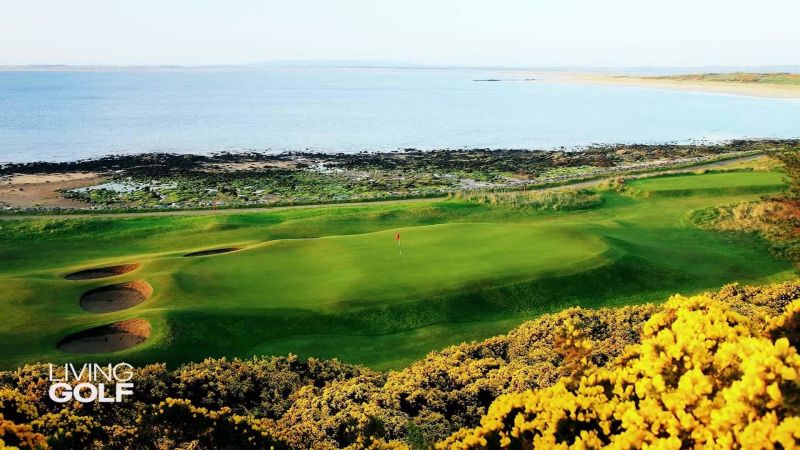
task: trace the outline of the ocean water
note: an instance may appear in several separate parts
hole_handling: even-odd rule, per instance
[[[251,150],[313,150],[334,152],[387,151],[404,148],[579,148],[590,144],[686,142],[696,140],[716,141],[737,138],[800,137],[800,101],[614,86],[561,84],[543,80],[486,82],[474,80],[509,76],[486,71],[452,70],[348,69],[251,69],[138,70],[61,72],[0,72],[0,162],[63,161],[110,154],[160,151],[190,153]]]

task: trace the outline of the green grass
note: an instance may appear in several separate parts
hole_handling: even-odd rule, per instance
[[[691,74],[654,77],[653,78],[676,80],[703,81],[738,83],[770,84],[781,85],[800,85],[800,74],[786,73],[764,73],[742,72],[734,72],[732,73],[713,73]]]
[[[687,218],[696,209],[758,198],[760,192],[781,189],[781,173],[743,171],[650,178],[631,182],[637,192],[682,194],[631,196],[605,191],[602,206],[587,211],[552,213],[449,200],[393,204],[311,208],[212,216],[191,216],[0,221],[0,305],[4,314],[0,329],[0,369],[35,361],[125,361],[133,363],[164,361],[172,364],[214,356],[246,357],[256,354],[296,354],[344,360],[383,369],[399,367],[447,345],[506,332],[528,318],[572,306],[596,307],[660,301],[675,292],[690,293],[715,288],[727,282],[766,283],[796,276],[789,262],[774,260],[761,244],[698,229]],[[54,344],[70,332],[129,318],[145,318],[153,324],[154,336],[141,346],[111,354],[78,356],[60,353]],[[103,314],[86,313],[77,304],[81,293],[95,286],[137,279],[148,280],[155,290],[151,299],[129,310]],[[67,281],[62,276],[77,269],[140,261],[144,266],[135,272],[105,280]],[[183,258],[186,252],[221,246],[242,246],[242,251],[209,257]],[[394,240],[396,232],[401,232],[401,249]]]
[[[702,193],[711,194],[733,195],[738,194],[773,192],[783,187],[784,181],[784,174],[777,172],[737,172],[714,172],[695,177],[677,176],[662,176],[631,181],[627,184],[635,190],[643,192],[647,195],[697,195]]]

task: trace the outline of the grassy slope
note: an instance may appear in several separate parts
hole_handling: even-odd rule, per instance
[[[604,207],[576,213],[544,214],[451,201],[396,205],[366,205],[219,216],[151,217],[128,219],[76,219],[0,223],[0,282],[0,303],[5,314],[0,329],[0,368],[35,360],[75,360],[77,356],[60,354],[53,346],[66,333],[135,316],[151,320],[155,334],[145,345],[112,355],[78,358],[84,360],[166,361],[173,363],[209,356],[298,353],[367,364],[377,368],[398,367],[444,345],[503,333],[528,317],[574,305],[591,307],[658,300],[674,292],[690,293],[734,281],[765,282],[794,276],[788,263],[774,260],[762,248],[693,227],[685,218],[691,211],[712,205],[757,198],[759,192],[776,189],[781,175],[767,172],[738,172],[734,173],[663,177],[633,182],[637,191],[681,194],[634,197],[607,192]],[[78,268],[135,261],[146,263],[142,269],[112,280],[148,279],[156,291],[151,299],[131,310],[97,315],[80,310],[77,299],[84,290],[113,281],[63,281],[62,275]],[[186,251],[233,244],[248,247],[242,252],[203,258],[182,258]],[[399,230],[402,236],[403,261],[392,237]]]

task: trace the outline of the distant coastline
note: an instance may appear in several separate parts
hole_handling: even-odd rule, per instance
[[[412,70],[469,70],[491,72],[508,75],[513,74],[513,78],[497,77],[493,76],[473,81],[538,81],[583,84],[594,84],[704,92],[768,98],[800,98],[800,84],[781,84],[749,83],[693,79],[689,74],[711,71],[722,73],[738,72],[744,68],[660,68],[656,67],[606,68],[581,68],[577,67],[563,68],[519,68],[496,66],[438,66],[388,62],[352,61],[311,62],[307,61],[285,61],[279,62],[233,65],[197,65],[193,66],[179,65],[84,65],[50,64],[34,65],[0,65],[0,72],[91,72],[142,71],[232,70],[285,69],[315,69]],[[793,73],[800,71],[799,66],[776,66],[745,69],[757,73],[779,70],[789,70]]]
[[[800,85],[788,85],[732,82],[724,81],[708,81],[667,77],[639,76],[613,74],[609,73],[579,73],[575,72],[543,73],[524,72],[525,77],[537,77],[537,81],[578,84],[595,84],[688,91],[739,95],[744,96],[768,98],[800,99]]]

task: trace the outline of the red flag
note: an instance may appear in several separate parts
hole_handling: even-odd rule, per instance
[[[396,241],[400,241],[401,237],[400,239],[400,234],[401,233],[397,232],[395,238]]]

